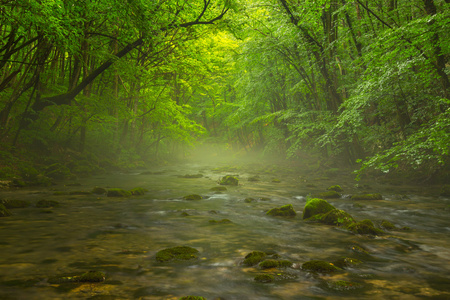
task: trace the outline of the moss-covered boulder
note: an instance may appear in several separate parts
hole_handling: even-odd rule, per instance
[[[333,190],[331,190],[329,191],[320,193],[315,195],[316,198],[327,199],[336,199],[341,197],[341,194]]]
[[[136,196],[137,195],[144,195],[147,191],[148,193],[148,190],[140,187],[136,187],[138,188],[135,188],[129,191],[131,194]]]
[[[0,204],[0,217],[5,217],[10,216],[13,214],[2,204]]]
[[[377,193],[372,193],[374,194],[356,194],[351,196],[351,200],[382,200],[383,198],[381,194]]]
[[[212,188],[209,190],[216,192],[222,192],[227,191],[227,188],[224,186],[217,186]]]
[[[328,225],[343,226],[347,226],[355,222],[354,218],[349,214],[346,212],[342,210],[336,209],[334,209],[324,214],[323,214],[319,220],[320,223],[323,223]]]
[[[339,192],[343,192],[343,190],[340,185],[335,185],[328,187],[327,190],[332,191]]]
[[[245,256],[245,258],[243,262],[244,265],[248,266],[252,266],[257,264],[264,260],[265,257],[267,256],[266,253],[259,251],[253,251]]]
[[[336,272],[342,270],[342,269],[337,267],[331,263],[325,261],[317,260],[312,260],[302,264],[302,270],[313,272],[322,273],[331,273]]]
[[[385,230],[394,230],[396,229],[395,225],[394,225],[390,222],[386,220],[382,220],[380,224],[380,227],[384,229]]]
[[[239,179],[235,176],[230,175],[226,175],[219,180],[219,184],[222,185],[226,185],[237,186],[239,183]]]
[[[101,195],[102,194],[106,194],[107,192],[108,191],[104,188],[100,187],[94,187],[91,192],[93,194]]]
[[[292,266],[292,262],[287,260],[266,259],[261,262],[260,262],[258,266],[262,269],[279,268],[286,268]]]
[[[368,235],[380,235],[384,233],[381,229],[375,228],[373,224],[370,220],[364,220],[359,222],[353,223],[347,226],[347,229],[357,234]]]
[[[185,200],[201,200],[204,198],[200,195],[196,194],[190,194],[192,195],[187,195],[182,198]]]
[[[29,206],[31,204],[28,202],[23,200],[9,199],[2,199],[4,200],[0,200],[0,204],[2,204],[8,209],[24,208]]]
[[[440,196],[449,197],[450,197],[450,185],[448,184],[446,185],[444,185],[441,187]]]
[[[36,207],[39,208],[48,208],[57,207],[59,206],[59,202],[54,200],[48,200],[42,199],[44,200],[40,200],[36,203]]]
[[[275,279],[276,278],[272,275],[268,274],[258,274],[260,275],[256,275],[254,278],[255,281],[263,283],[269,283],[274,281]]]
[[[344,269],[349,267],[353,267],[362,264],[362,261],[358,259],[355,258],[343,257],[333,261],[333,264],[337,267]]]
[[[199,256],[196,255],[200,252],[197,249],[185,246],[179,246],[177,247],[169,248],[161,250],[162,251],[157,252],[156,256],[156,260],[160,262],[181,261],[185,261],[195,259]]]
[[[133,194],[129,191],[123,189],[117,188],[107,189],[107,197],[128,197],[132,195]]]
[[[103,272],[97,271],[89,271],[87,272],[82,274],[79,278],[79,282],[101,282],[105,281],[105,275]]]
[[[303,219],[307,219],[315,215],[319,214],[323,214],[335,209],[335,207],[327,202],[326,200],[317,198],[313,198],[308,200],[307,199],[303,212]]]
[[[268,211],[266,214],[272,216],[278,216],[291,217],[296,216],[296,213],[291,203],[287,205],[285,205],[279,208],[274,208]]]

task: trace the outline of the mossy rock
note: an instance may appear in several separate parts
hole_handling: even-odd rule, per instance
[[[386,230],[394,230],[396,229],[395,225],[394,225],[390,222],[386,220],[382,220],[380,224],[380,227]]]
[[[199,296],[186,296],[179,298],[179,300],[206,300],[206,298]]]
[[[59,202],[54,200],[48,200],[42,199],[44,200],[40,200],[36,203],[36,207],[39,208],[48,208],[57,207],[59,206]]]
[[[292,266],[292,262],[287,260],[282,260],[268,259],[261,262],[260,262],[258,266],[262,269],[277,268],[286,268]]]
[[[281,180],[277,178],[273,178],[271,181],[271,182],[276,183],[280,183],[281,181]]]
[[[222,185],[228,185],[237,186],[239,183],[239,179],[236,177],[231,175],[227,175],[220,179],[219,184]]]
[[[91,192],[93,194],[101,195],[102,194],[106,194],[107,192],[108,191],[104,188],[100,187],[94,187]]]
[[[383,199],[382,195],[378,193],[373,193],[375,194],[358,194],[352,195],[351,200],[381,200]]]
[[[211,191],[220,192],[227,191],[227,188],[223,186],[218,186],[214,187],[210,189]]]
[[[330,281],[326,282],[326,287],[331,290],[340,292],[344,292],[361,289],[364,286],[360,283],[347,281],[341,280],[337,280],[339,281]]]
[[[259,263],[264,260],[265,257],[267,256],[266,253],[259,251],[253,251],[245,256],[245,258],[243,262],[244,265],[251,266],[255,265]]]
[[[132,195],[133,194],[129,191],[123,189],[117,188],[112,188],[107,191],[107,197],[128,197]]]
[[[248,178],[247,180],[251,182],[257,182],[261,180],[260,176],[258,175],[254,175],[256,176],[252,176],[248,177]]]
[[[372,222],[369,219],[370,223],[366,220],[351,224],[347,226],[347,229],[355,233],[365,235],[380,235],[384,233],[383,231],[379,229],[374,227]]]
[[[197,194],[190,194],[192,195],[187,195],[182,198],[185,200],[202,200],[203,198],[203,197]]]
[[[0,217],[5,217],[10,216],[13,214],[2,204],[0,204]]]
[[[255,199],[251,197],[248,197],[244,199],[244,202],[249,203],[256,202],[256,199]]]
[[[29,206],[30,204],[29,202],[22,200],[17,200],[3,199],[5,200],[0,200],[0,204],[3,204],[7,209],[24,208]]]
[[[210,220],[209,223],[212,224],[231,224],[232,222],[231,220],[227,219],[223,219],[218,221],[216,220]]]
[[[179,246],[177,247],[169,248],[159,251],[156,255],[156,260],[160,262],[179,261],[185,261],[189,260],[196,259],[199,252],[197,249],[185,246]]]
[[[335,209],[335,207],[327,202],[326,200],[317,198],[313,198],[308,200],[307,199],[303,212],[303,219],[307,219],[315,215],[319,214],[323,214]]]
[[[286,216],[291,217],[296,216],[296,213],[291,203],[287,205],[285,205],[279,208],[274,208],[268,211],[266,214],[272,216]]]
[[[357,244],[354,244],[350,246],[350,250],[355,253],[364,256],[368,256],[370,255],[368,251],[364,248],[361,246]]]
[[[337,267],[331,263],[324,261],[316,260],[312,260],[302,264],[302,270],[313,272],[324,273],[331,273],[336,272],[342,270],[341,268]]]
[[[360,259],[353,258],[343,257],[339,259],[333,262],[333,263],[335,266],[343,269],[349,267],[353,267],[362,264],[362,261],[358,260]]]
[[[335,185],[328,187],[327,190],[332,191],[339,192],[343,192],[343,190],[340,185]]]
[[[444,185],[441,187],[440,196],[449,197],[450,197],[450,185],[446,184],[448,185]]]
[[[276,278],[272,275],[268,274],[258,274],[260,275],[256,275],[254,278],[255,281],[263,283],[269,283],[274,281],[275,279]]]
[[[147,191],[148,193],[148,190],[143,188],[138,187],[136,188],[135,188],[129,191],[131,194],[136,196],[137,195],[144,195]]]
[[[328,225],[343,226],[347,226],[351,224],[356,222],[352,216],[346,212],[342,210],[336,209],[334,209],[322,215],[319,221],[320,222]]]
[[[333,190],[332,191],[324,192],[320,193],[314,196],[317,198],[326,199],[336,199],[341,197],[341,194]]]
[[[79,278],[79,282],[101,282],[105,281],[105,274],[99,271],[89,271],[87,272],[82,274]]]

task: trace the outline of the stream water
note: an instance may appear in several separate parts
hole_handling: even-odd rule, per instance
[[[437,196],[432,192],[424,192],[420,187],[380,186],[370,182],[364,188],[383,194],[385,200],[371,201],[352,201],[345,195],[360,192],[352,181],[335,176],[316,178],[287,167],[258,164],[236,165],[235,169],[221,165],[191,163],[147,172],[121,173],[77,180],[78,186],[57,185],[50,188],[41,188],[0,191],[0,198],[28,200],[31,207],[12,210],[13,216],[0,218],[0,299],[176,299],[189,295],[203,296],[207,299],[418,299],[426,298],[450,299],[450,222],[449,217],[450,199]],[[325,191],[328,186],[338,184],[344,187],[344,198],[327,200],[333,205],[348,212],[357,220],[370,219],[376,224],[385,219],[400,227],[409,227],[409,230],[394,230],[378,237],[360,236],[332,226],[303,222],[302,213],[308,194]],[[247,254],[255,250],[276,253],[282,258],[294,262],[293,267],[281,270],[264,270],[243,265],[242,261]],[[333,261],[341,257],[359,258],[363,263],[331,275],[308,273],[299,267],[308,260]],[[55,191],[90,191],[94,186],[124,188],[142,187],[150,190],[145,195],[126,198],[113,198],[102,195],[56,195]],[[107,275],[104,283],[67,284],[48,284],[48,277],[98,269]],[[201,253],[199,259],[185,262],[160,263],[155,260],[155,254],[162,249],[183,245],[195,248]],[[227,191],[219,194],[209,190],[217,185],[217,179],[228,174],[239,174],[240,186],[227,186]],[[271,217],[264,214],[267,210],[291,203],[298,214],[293,218]],[[329,282],[344,280],[362,284],[353,290],[339,291],[330,288]],[[283,274],[282,279],[271,283],[259,283],[254,280],[255,275],[272,272]],[[42,199],[60,201],[59,207],[49,209],[36,208],[33,204]],[[184,195],[201,194],[205,199],[197,201],[182,200]],[[202,178],[180,178],[179,175],[202,173]],[[212,224],[210,220],[230,219],[231,224]],[[259,174],[262,181],[250,182],[246,178]],[[355,252],[355,245],[363,247],[369,254]],[[256,198],[251,204],[243,200],[248,197]],[[272,182],[272,178],[278,178],[281,182]]]

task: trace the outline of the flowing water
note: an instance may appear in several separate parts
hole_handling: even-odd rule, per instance
[[[383,193],[384,201],[353,201],[346,197],[329,200],[331,204],[350,213],[357,220],[370,219],[376,223],[386,219],[399,227],[409,227],[409,230],[390,231],[379,237],[360,236],[332,226],[303,222],[301,215],[308,194],[326,190],[329,185],[340,184],[346,194],[358,192],[352,181],[341,179],[339,175],[328,178],[312,178],[287,167],[278,166],[271,170],[258,164],[226,168],[222,165],[208,165],[191,163],[149,172],[120,173],[78,180],[79,186],[67,186],[59,185],[48,188],[24,189],[0,192],[0,198],[27,200],[33,204],[42,199],[60,201],[60,206],[50,210],[33,207],[12,210],[13,216],[0,219],[0,299],[175,299],[189,295],[203,296],[207,299],[417,299],[425,298],[450,299],[450,230],[449,211],[450,199],[423,192],[419,187],[384,187],[369,183],[373,191]],[[342,257],[359,258],[363,263],[331,275],[310,273],[302,270],[300,265],[309,260],[333,261]],[[263,270],[243,265],[242,261],[247,254],[255,250],[276,253],[282,258],[293,262],[292,268]],[[150,191],[144,195],[125,198],[113,198],[102,195],[55,195],[54,191],[90,190],[95,186],[125,188],[143,187]],[[107,275],[104,283],[65,284],[60,285],[48,283],[47,278],[58,275],[84,272],[97,269]],[[201,252],[198,259],[185,262],[160,263],[155,260],[155,254],[163,249],[183,245],[195,248]],[[240,186],[227,186],[227,191],[220,194],[210,190],[222,175],[239,174]],[[264,214],[267,210],[291,203],[298,214],[293,218],[271,217]],[[355,289],[340,291],[330,288],[330,283],[340,280],[355,282]],[[279,279],[271,283],[258,283],[253,278],[260,273],[272,273]],[[197,201],[182,200],[184,195],[201,194],[205,199]],[[177,175],[202,173],[202,178],[181,178]],[[259,173],[261,181],[252,183],[246,179]],[[209,222],[228,218],[232,224]],[[369,254],[358,253],[356,246],[364,247]],[[257,200],[250,203],[244,201],[248,196]],[[282,182],[271,182],[275,176]]]

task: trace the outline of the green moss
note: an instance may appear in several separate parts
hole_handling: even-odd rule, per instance
[[[219,184],[222,185],[230,185],[237,186],[239,183],[239,179],[236,177],[231,175],[227,175],[220,179]]]
[[[377,193],[373,193],[375,194],[358,194],[352,195],[351,200],[381,200],[383,199],[381,194]]]
[[[44,200],[40,200],[36,203],[36,207],[39,208],[48,208],[55,207],[59,206],[59,202],[58,201],[50,200],[46,200],[42,199]]]
[[[303,219],[306,219],[311,217],[317,214],[324,214],[336,208],[330,204],[325,200],[317,198],[312,198],[307,201],[304,208],[303,213]]]
[[[212,188],[209,190],[218,192],[227,191],[227,188],[223,186],[217,186]]]
[[[351,224],[346,228],[353,232],[355,232],[354,233],[366,235],[366,234],[371,235],[380,235],[384,233],[383,231],[379,229],[374,227],[372,222],[369,220],[372,225],[372,227],[367,221],[363,221]]]
[[[359,245],[355,244],[350,246],[350,250],[356,253],[361,255],[362,254],[364,256],[369,255],[369,252],[365,249]]]
[[[263,283],[269,283],[274,281],[274,276],[269,274],[260,274],[254,277],[254,279],[255,281]]]
[[[15,200],[3,199],[5,200],[0,200],[0,204],[3,204],[7,209],[24,208],[29,206],[30,204],[29,202],[22,200]]]
[[[190,195],[184,196],[183,199],[186,200],[201,200],[203,199],[202,196],[201,196],[197,194],[192,194]]]
[[[303,263],[302,268],[302,270],[313,272],[324,273],[332,273],[340,270],[342,269],[335,266],[331,263],[324,261],[316,260],[312,260],[307,262]]]
[[[2,204],[0,204],[0,217],[5,217],[10,216],[13,214]]]
[[[144,195],[147,191],[148,193],[148,190],[143,188],[138,187],[136,188],[135,188],[129,191],[132,195]]]
[[[128,197],[132,195],[133,194],[129,191],[123,189],[117,188],[112,188],[107,191],[107,197]]]
[[[279,265],[278,261],[273,259],[267,259],[269,260],[265,260],[259,263],[259,267],[263,269],[273,268],[277,268]]]
[[[386,230],[392,230],[396,229],[395,225],[394,225],[390,222],[386,220],[382,220],[381,224],[380,222],[380,227],[381,227]]]
[[[363,219],[365,220],[361,220],[360,223],[364,224],[371,227],[374,227],[374,225],[372,221],[368,219]]]
[[[179,247],[175,247],[166,249],[159,251],[156,255],[156,260],[160,262],[167,262],[177,260],[187,260],[196,259],[197,257],[197,253],[199,253],[199,251],[193,248],[185,246],[177,246]]]
[[[94,194],[100,195],[101,194],[106,194],[107,192],[108,191],[104,188],[100,187],[94,187],[91,192]]]
[[[271,181],[271,182],[276,183],[280,183],[281,181],[281,180],[277,178],[273,178]]]
[[[342,210],[336,209],[334,209],[322,215],[319,221],[322,223],[330,225],[343,226],[347,226],[355,222],[355,221],[351,215],[346,212]]]
[[[253,251],[245,256],[245,258],[243,262],[244,265],[251,266],[255,265],[262,261],[266,256],[266,253],[259,251]]]
[[[334,185],[329,187],[328,186],[327,190],[332,191],[339,192],[343,192],[343,189],[339,186],[341,185]]]
[[[327,282],[327,288],[331,289],[332,290],[341,292],[353,290],[358,289],[363,287],[363,285],[359,283],[341,280],[337,280],[339,281],[331,281]]]
[[[333,262],[333,264],[337,267],[341,268],[352,267],[358,265],[362,263],[363,262],[359,260],[354,258],[343,257]]]
[[[342,197],[340,196],[342,195],[335,191],[329,191],[327,192],[320,193],[316,195],[315,196],[315,197],[325,199],[334,199]]]
[[[274,208],[268,211],[266,214],[272,216],[296,216],[296,213],[294,209],[293,208],[292,204],[287,204],[289,205],[285,205],[279,208]]]

